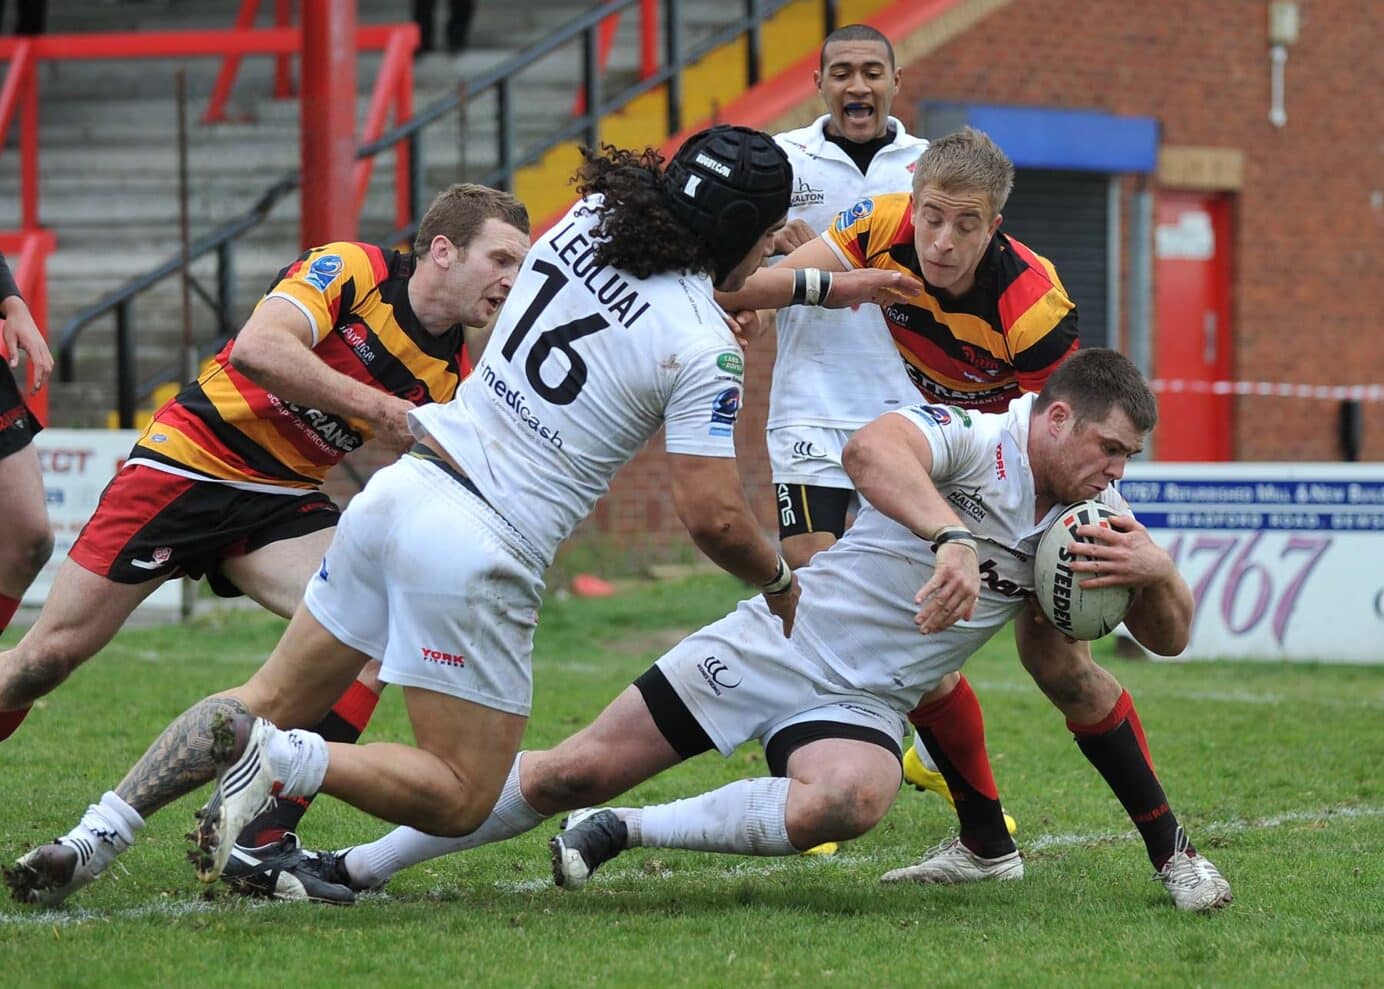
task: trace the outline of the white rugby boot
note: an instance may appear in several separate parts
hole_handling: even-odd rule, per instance
[[[995,858],[983,858],[970,851],[958,838],[950,839],[929,850],[917,864],[888,872],[881,877],[882,883],[909,882],[929,884],[956,884],[986,880],[1018,880],[1024,877],[1024,866],[1021,853],[1017,850]]]

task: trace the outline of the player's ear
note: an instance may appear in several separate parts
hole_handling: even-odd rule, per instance
[[[461,248],[457,247],[449,238],[442,234],[437,234],[432,240],[429,246],[429,254],[434,263],[444,270],[450,267],[454,259],[460,258]]]

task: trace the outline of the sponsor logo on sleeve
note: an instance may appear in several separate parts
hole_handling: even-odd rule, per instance
[[[836,221],[836,230],[843,232],[856,222],[871,215],[873,211],[873,199],[867,198],[859,201],[839,214]]]
[[[739,387],[729,387],[718,393],[713,401],[710,418],[709,434],[716,436],[731,436],[741,403],[741,393]]]
[[[740,354],[732,352],[726,352],[719,355],[716,359],[718,369],[733,375],[740,376],[744,374],[744,363]]]
[[[947,426],[952,420],[951,413],[947,407],[938,405],[924,405],[919,407],[920,411],[931,419],[939,426]]]
[[[330,284],[339,276],[344,269],[343,259],[338,255],[331,254],[320,256],[312,261],[303,279],[320,291],[325,291]]]

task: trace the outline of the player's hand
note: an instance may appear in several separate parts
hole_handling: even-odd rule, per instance
[[[1076,534],[1095,542],[1074,541],[1066,547],[1073,558],[1072,571],[1086,576],[1079,586],[1094,589],[1112,586],[1144,587],[1165,582],[1175,571],[1175,565],[1167,552],[1151,539],[1147,529],[1133,515],[1126,514],[1109,517],[1108,526],[1091,524],[1079,526]]]
[[[407,414],[416,407],[406,400],[390,395],[381,395],[377,413],[370,420],[375,439],[392,452],[401,455],[415,444],[415,440],[408,427]]]
[[[775,234],[772,242],[770,256],[787,255],[797,248],[811,241],[817,237],[817,233],[802,219],[796,219],[788,223]]]
[[[882,306],[910,301],[924,291],[926,285],[919,279],[902,271],[888,271],[876,268],[862,268],[844,272],[833,272],[831,288],[822,305],[829,309],[854,308],[866,303]]]
[[[761,318],[759,312],[755,310],[740,310],[726,315],[726,324],[743,350],[747,349],[764,333],[765,323]]]
[[[933,576],[915,595],[915,603],[921,607],[913,618],[921,634],[929,634],[943,630],[959,620],[969,620],[973,615],[981,584],[977,554],[965,544],[950,542],[938,547]]]
[[[771,613],[778,617],[782,623],[785,637],[790,637],[794,623],[796,611],[801,592],[797,576],[793,574],[789,588],[777,594],[764,593],[763,596]]]
[[[36,394],[51,375],[54,363],[51,353],[26,304],[16,296],[7,301],[3,329],[4,344],[9,356],[9,365],[12,370],[19,366],[21,350],[27,355],[32,382],[30,392]]]

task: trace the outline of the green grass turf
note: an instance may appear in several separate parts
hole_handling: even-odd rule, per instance
[[[1019,820],[1029,873],[1024,882],[959,888],[883,887],[876,879],[953,831],[952,815],[938,798],[905,791],[879,828],[832,858],[758,859],[652,850],[626,852],[578,894],[552,889],[545,843],[554,827],[409,870],[352,909],[246,901],[196,884],[180,840],[202,795],[189,797],[161,812],[108,876],[55,911],[0,904],[0,987],[167,985],[283,987],[433,985],[688,986],[1320,986],[1379,985],[1384,934],[1384,668],[1234,663],[1155,664],[1118,659],[1100,642],[1098,656],[1134,694],[1171,802],[1199,845],[1232,880],[1237,900],[1212,917],[1178,915],[1154,881],[1133,827],[1014,658],[1009,634],[1002,634],[966,667],[985,708],[991,752],[1007,807]],[[283,623],[244,611],[210,616],[186,628],[131,629],[47,700],[0,750],[0,852],[6,859],[71,827],[85,805],[113,785],[163,726],[198,697],[244,679],[271,648]],[[644,586],[607,600],[552,600],[545,606],[535,654],[535,703],[526,746],[549,746],[586,723],[669,644],[727,610],[745,590],[723,578]],[[649,803],[690,795],[765,769],[759,749],[747,746],[728,760],[704,755],[635,790],[624,802]],[[304,823],[308,844],[333,847],[373,838],[385,827],[325,798]],[[398,691],[387,692],[367,738],[411,740]]]

